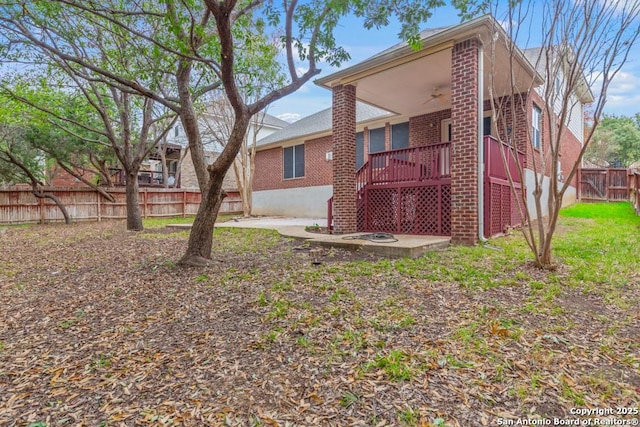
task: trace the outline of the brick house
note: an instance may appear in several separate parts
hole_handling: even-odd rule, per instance
[[[456,26],[429,30],[421,32],[422,48],[415,51],[404,42],[355,65],[318,79],[315,83],[332,91],[332,107],[299,121],[259,141],[253,199],[255,213],[306,216],[329,216],[335,232],[383,231],[401,234],[450,235],[454,243],[475,243],[479,238],[500,233],[507,227],[519,224],[518,197],[513,197],[500,151],[514,153],[506,167],[516,174],[516,158],[525,169],[524,182],[517,178],[516,186],[526,192],[526,205],[532,210],[532,194],[536,154],[549,148],[549,119],[543,115],[542,88],[545,83],[540,66],[534,67],[539,50],[518,50],[494,18],[487,15]],[[588,89],[571,95],[576,100],[567,120],[567,130],[563,135],[561,169],[568,171],[577,158],[583,139],[583,105],[592,99]],[[566,204],[575,200],[575,181],[566,196]]]

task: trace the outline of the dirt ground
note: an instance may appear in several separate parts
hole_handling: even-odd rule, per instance
[[[121,221],[12,228],[1,234],[0,275],[0,426],[44,426],[237,425],[274,426],[321,425],[492,426],[500,419],[576,419],[570,408],[638,408],[640,391],[640,309],[634,305],[623,311],[597,295],[566,288],[547,306],[524,307],[532,292],[531,277],[512,274],[513,284],[483,290],[462,285],[457,278],[437,272],[454,259],[447,251],[422,263],[382,260],[366,253],[312,248],[265,231],[223,230],[216,235],[212,266],[185,270],[175,265],[185,248],[187,233],[153,229],[140,233],[126,232]],[[627,421],[640,416],[614,415]]]

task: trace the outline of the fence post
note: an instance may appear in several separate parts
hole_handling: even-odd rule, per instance
[[[187,196],[187,194],[186,190],[183,190],[183,205],[182,209],[183,217],[184,219],[186,216]]]
[[[98,222],[101,222],[101,198],[100,193],[96,192],[97,202],[97,218]]]
[[[147,189],[145,187],[143,194],[143,212],[144,212],[143,216],[146,220],[148,213],[147,194]]]

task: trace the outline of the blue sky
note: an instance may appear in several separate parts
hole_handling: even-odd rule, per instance
[[[336,31],[336,39],[350,54],[351,60],[343,64],[341,68],[353,65],[399,42],[398,36],[399,26],[396,21],[386,28],[368,30],[364,29],[361,22],[355,18],[349,18],[344,21]],[[635,45],[627,62],[610,87],[604,112],[608,114],[625,115],[630,116],[640,112],[640,45]],[[278,101],[268,108],[268,113],[289,121],[307,116],[331,106],[331,92],[310,82],[293,94]],[[453,7],[445,7],[435,11],[433,17],[422,28],[431,28],[458,24],[461,21]],[[319,64],[322,71],[321,76],[334,72],[338,69],[332,68],[326,64]],[[533,43],[529,47],[535,47]]]

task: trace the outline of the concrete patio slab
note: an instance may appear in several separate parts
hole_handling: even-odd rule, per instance
[[[232,220],[216,224],[216,227],[273,229],[283,236],[307,240],[310,245],[342,248],[352,250],[361,250],[382,256],[395,258],[400,257],[418,257],[429,251],[439,250],[448,247],[450,243],[450,237],[440,236],[393,235],[394,241],[383,242],[367,240],[365,236],[373,234],[364,232],[342,235],[323,234],[307,232],[305,227],[317,225],[325,226],[327,222],[325,218],[311,218],[260,217],[254,218]],[[171,224],[166,227],[185,229],[191,228],[190,224]]]

